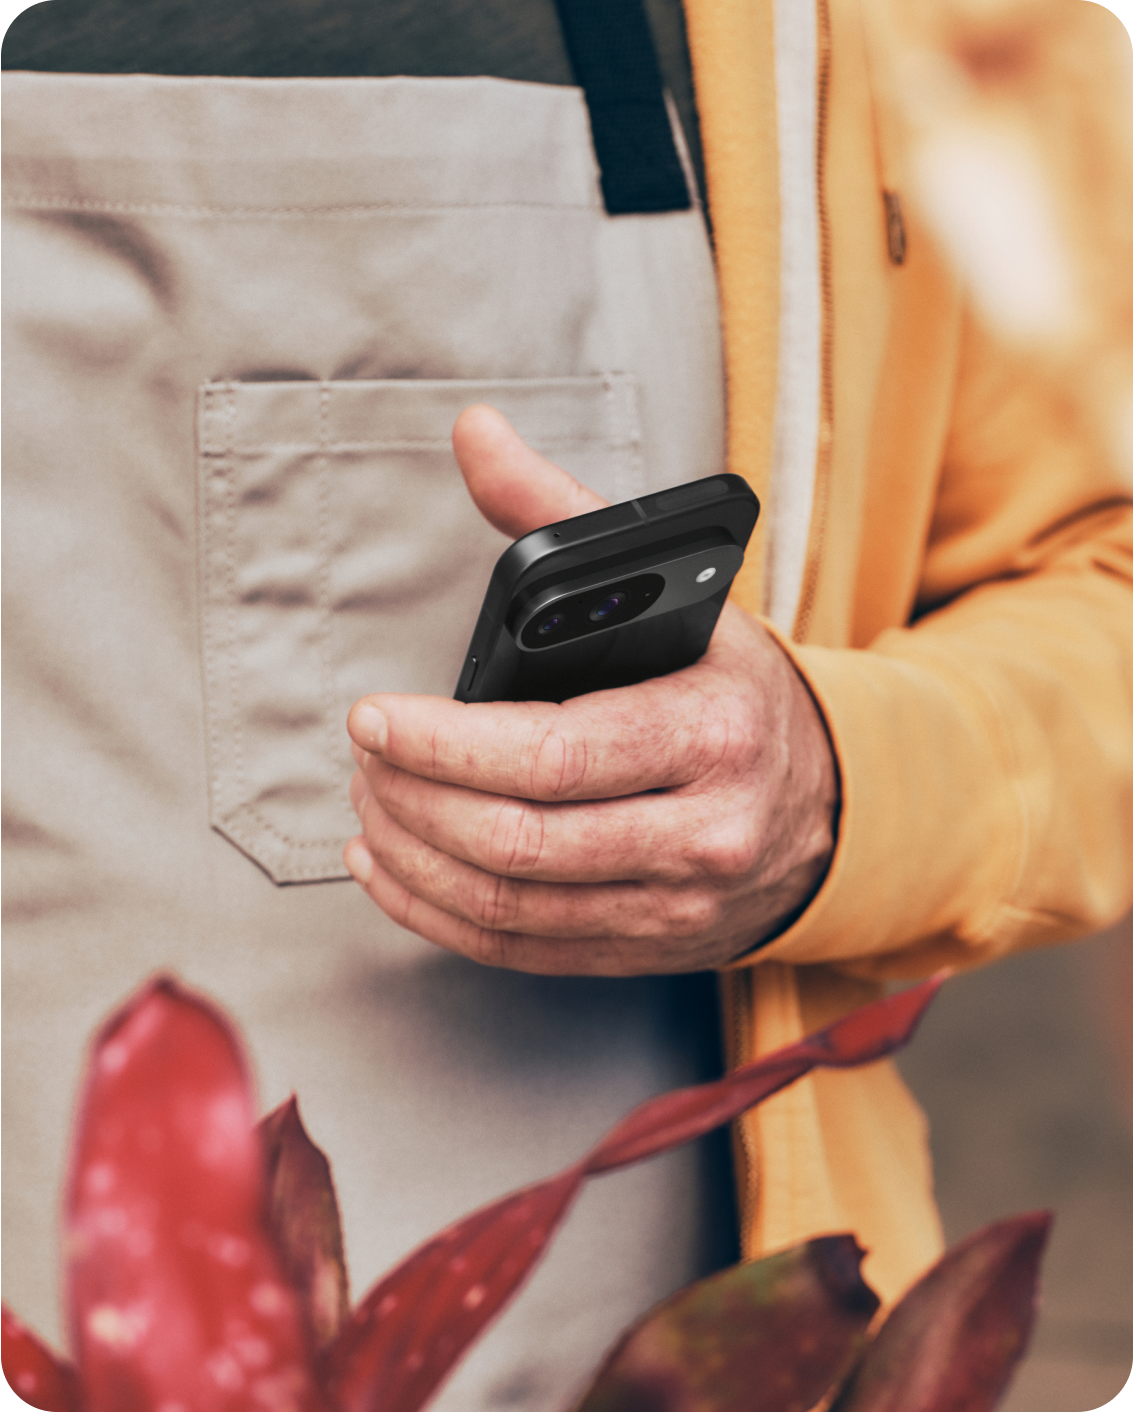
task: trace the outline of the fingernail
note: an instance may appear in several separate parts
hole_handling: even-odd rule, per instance
[[[381,753],[385,751],[388,738],[388,724],[383,712],[369,703],[356,705],[351,714],[352,734],[359,744],[371,752]]]
[[[346,867],[355,881],[364,886],[368,883],[373,873],[374,859],[360,837],[349,841],[344,849],[343,860]]]

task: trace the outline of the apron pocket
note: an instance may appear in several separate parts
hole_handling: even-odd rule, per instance
[[[450,428],[462,408],[483,400],[503,412],[530,444],[612,501],[629,499],[645,491],[634,380],[624,374],[578,379],[209,383],[198,398],[201,609],[210,824],[282,884],[347,878],[340,851],[357,826],[346,795],[353,763],[345,730],[346,712],[357,697],[378,690],[452,694],[493,563],[508,541],[485,523],[470,501],[451,449]]]

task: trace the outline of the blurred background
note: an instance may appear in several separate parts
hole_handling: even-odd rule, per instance
[[[1043,1304],[1031,1348],[1001,1412],[1083,1412],[1106,1404],[1123,1389],[1133,1364],[1133,919],[1132,914],[1115,928],[1085,941],[1017,956],[980,971],[955,977],[943,988],[912,1045],[899,1058],[900,1069],[929,1115],[941,1211],[949,1244],[994,1219],[1035,1208],[1053,1208],[1056,1220],[1043,1268]]]

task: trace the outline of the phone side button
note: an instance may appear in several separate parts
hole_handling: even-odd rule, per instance
[[[466,694],[471,691],[477,673],[478,661],[475,656],[470,656],[467,663],[461,689],[462,693]]]

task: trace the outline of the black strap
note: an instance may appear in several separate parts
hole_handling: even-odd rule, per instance
[[[611,215],[688,209],[691,204],[688,186],[679,158],[665,101],[662,77],[642,0],[555,0],[575,76],[585,92],[606,210]]]

